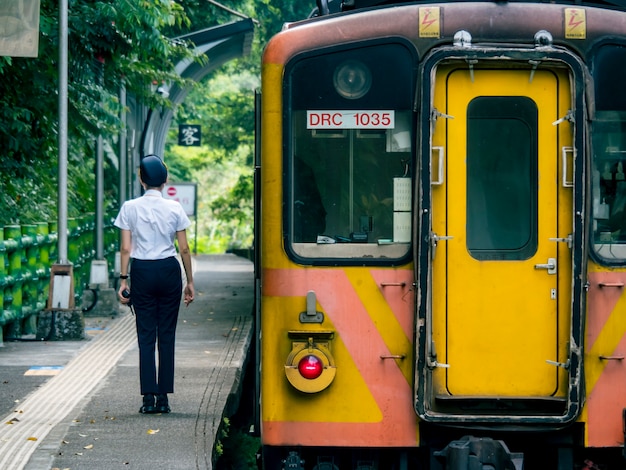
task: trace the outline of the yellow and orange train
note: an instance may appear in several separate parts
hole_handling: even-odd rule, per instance
[[[626,423],[626,11],[623,0],[524,2],[386,2],[378,0],[319,1],[310,19],[288,24],[266,45],[262,64],[256,224],[259,414],[263,468],[303,470],[390,469],[622,469]]]

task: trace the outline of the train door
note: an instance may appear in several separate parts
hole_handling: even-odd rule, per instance
[[[523,408],[542,401],[563,407],[567,390],[567,363],[571,314],[572,278],[571,236],[572,230],[572,128],[565,118],[572,109],[568,74],[551,70],[509,69],[468,69],[465,65],[458,68],[453,66],[439,67],[435,75],[433,99],[432,171],[431,191],[432,207],[430,314],[428,352],[432,373],[432,392],[437,403],[454,403],[453,409],[467,409],[468,404],[480,413],[524,413]]]

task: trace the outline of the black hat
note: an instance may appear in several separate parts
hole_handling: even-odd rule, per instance
[[[148,155],[141,160],[140,167],[140,176],[142,181],[149,187],[159,187],[166,182],[168,174],[167,167],[159,157],[155,155]]]

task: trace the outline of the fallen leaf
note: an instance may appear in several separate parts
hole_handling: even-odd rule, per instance
[[[38,439],[38,438],[31,436],[32,437],[28,437],[27,440],[32,441],[37,441]]]
[[[147,434],[155,434],[159,432],[159,429],[153,430],[154,429],[149,429],[147,432]]]

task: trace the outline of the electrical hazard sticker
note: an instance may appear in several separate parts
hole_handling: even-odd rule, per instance
[[[565,37],[569,39],[586,39],[586,13],[584,9],[580,8],[565,8],[564,11],[565,19],[564,17],[565,27]]]
[[[440,7],[419,7],[419,38],[439,38],[441,34]]]

